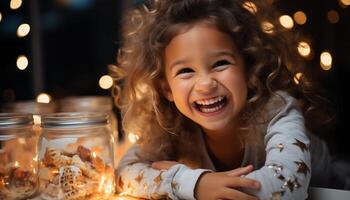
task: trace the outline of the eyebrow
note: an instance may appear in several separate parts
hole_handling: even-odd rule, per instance
[[[174,66],[188,62],[188,60],[191,60],[188,58],[183,58],[185,59],[180,59],[176,61],[170,65],[170,69],[173,69],[174,67]]]
[[[230,56],[234,58],[236,61],[236,54],[230,51],[225,51],[227,50],[223,51],[220,51],[212,53],[211,56]]]
[[[233,52],[224,50],[225,51],[218,51],[210,54],[210,56],[228,56],[233,57],[236,61],[236,56]],[[187,58],[183,58],[185,59],[180,59],[176,61],[170,65],[170,69],[173,69],[174,67],[174,66],[188,62],[191,59]]]

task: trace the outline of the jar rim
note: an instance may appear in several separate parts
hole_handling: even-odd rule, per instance
[[[34,124],[33,123],[33,115],[30,113],[0,113],[0,128],[18,127],[22,127],[26,126]]]
[[[106,113],[98,112],[61,112],[63,113],[59,113],[45,114],[41,116],[41,126],[44,128],[63,128],[82,127],[86,127],[100,125],[104,125],[108,124],[108,116]]]

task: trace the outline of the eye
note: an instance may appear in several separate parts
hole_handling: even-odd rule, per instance
[[[218,60],[220,61],[215,62],[213,66],[213,68],[214,68],[222,66],[230,65],[232,63],[226,60]]]
[[[179,70],[176,74],[177,75],[189,73],[194,72],[191,68],[183,68]]]

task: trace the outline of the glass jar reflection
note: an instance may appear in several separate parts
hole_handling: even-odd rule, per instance
[[[42,115],[42,133],[39,140],[39,158],[40,162],[39,169],[39,174],[41,198],[46,199],[71,200],[76,199],[108,199],[114,192],[114,171],[113,138],[108,123],[108,115],[100,113],[57,113],[57,114]]]
[[[32,126],[33,124],[33,119],[31,114],[0,113],[0,199],[12,200],[16,199],[26,199],[36,193],[38,184],[38,178],[37,173],[38,169],[37,160],[37,141],[33,132]]]

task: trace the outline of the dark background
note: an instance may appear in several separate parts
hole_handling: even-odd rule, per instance
[[[5,103],[33,99],[40,93],[44,92],[49,94],[55,99],[73,95],[109,95],[110,91],[99,88],[98,81],[101,76],[107,74],[107,65],[115,63],[115,55],[119,46],[120,30],[120,20],[124,9],[133,2],[118,0],[24,0],[22,6],[16,10],[9,9],[10,0],[0,0],[0,10],[2,17],[0,24],[0,106]],[[329,142],[333,153],[348,158],[350,157],[350,149],[347,137],[348,130],[347,115],[349,111],[349,96],[345,93],[349,92],[347,80],[350,74],[350,57],[348,53],[350,49],[350,6],[344,8],[340,6],[337,0],[275,0],[274,4],[280,8],[283,14],[293,15],[296,11],[301,10],[305,12],[308,18],[305,25],[299,25],[295,24],[294,28],[310,40],[313,51],[313,58],[306,61],[307,65],[314,70],[314,75],[318,77],[328,92],[329,97],[333,102],[338,114],[338,120],[335,131],[330,133]],[[333,57],[332,70],[324,71],[320,68],[319,54],[324,51],[330,51]],[[19,54],[26,54],[29,60],[29,65],[25,71],[18,70],[16,66],[16,60]],[[31,31],[25,38],[16,37],[16,28],[23,23],[31,24]],[[332,9],[339,13],[339,22],[335,24],[328,23],[327,12]],[[134,0],[134,3],[142,2]]]

